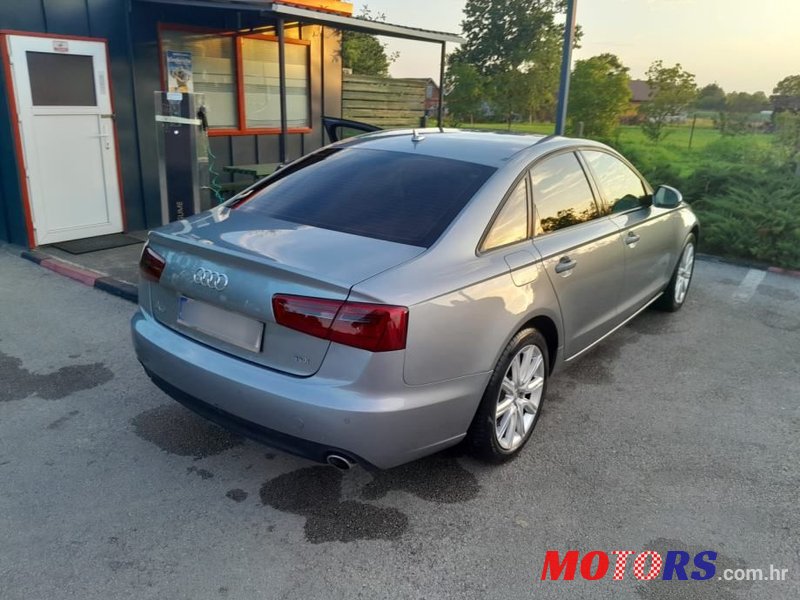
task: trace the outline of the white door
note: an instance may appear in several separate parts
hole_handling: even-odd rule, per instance
[[[29,193],[36,245],[52,243],[123,231],[123,227],[112,103],[110,93],[105,42],[9,35],[7,38],[25,163],[24,168]]]

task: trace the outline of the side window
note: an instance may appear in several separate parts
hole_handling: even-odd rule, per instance
[[[482,245],[481,250],[485,251],[517,242],[526,239],[528,235],[528,212],[527,189],[527,178],[524,178],[507,198],[503,207],[495,219]]]
[[[544,234],[592,220],[599,216],[591,188],[582,167],[574,153],[569,152],[544,160],[532,169],[533,196],[537,217],[536,234]]]
[[[626,164],[608,153],[595,151],[581,151],[594,175],[597,183],[611,213],[617,213],[641,207],[647,193],[641,180]]]

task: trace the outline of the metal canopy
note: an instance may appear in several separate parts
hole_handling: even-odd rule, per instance
[[[156,3],[262,13],[266,16],[272,15],[286,19],[329,26],[339,29],[425,42],[438,43],[465,43],[464,39],[456,34],[427,30],[344,16],[321,11],[271,2],[261,2],[254,0],[137,0],[141,2]]]

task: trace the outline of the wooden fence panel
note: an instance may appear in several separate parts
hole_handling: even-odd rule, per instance
[[[427,79],[395,79],[345,74],[342,79],[342,118],[369,123],[384,128],[420,127],[421,118],[425,115]]]

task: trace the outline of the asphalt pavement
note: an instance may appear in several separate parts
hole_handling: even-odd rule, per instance
[[[523,454],[510,464],[491,468],[464,455],[458,448],[390,471],[371,473],[359,468],[345,473],[298,459],[228,433],[194,416],[152,386],[132,352],[128,327],[134,305],[60,276],[0,249],[0,597],[4,600],[65,599],[192,599],[483,598],[790,599],[800,597],[800,502],[800,279],[723,264],[700,261],[686,307],[674,316],[649,310],[553,379],[541,422]],[[539,581],[546,550],[599,550],[717,552],[716,576],[707,581],[638,581],[629,570],[623,581]],[[770,568],[788,568],[787,581],[722,581],[723,569]]]

